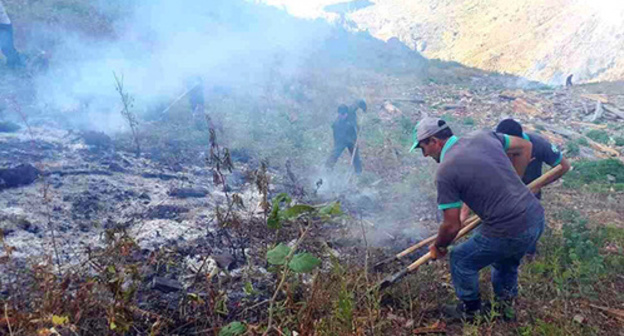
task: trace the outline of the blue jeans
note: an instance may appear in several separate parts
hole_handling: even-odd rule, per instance
[[[450,254],[450,263],[452,279],[456,294],[461,301],[474,301],[480,299],[479,284],[479,271],[488,266],[492,265],[492,282],[494,293],[497,299],[503,300],[512,299],[517,296],[517,286],[518,268],[522,258],[530,248],[536,244],[544,229],[545,222],[543,214],[532,215],[528,222],[529,227],[526,231],[514,237],[504,238],[487,237],[477,232],[467,241],[455,247]]]

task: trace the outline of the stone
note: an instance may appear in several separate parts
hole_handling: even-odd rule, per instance
[[[168,293],[175,292],[183,290],[181,283],[174,279],[170,279],[162,277],[155,277],[152,282],[152,289],[160,291],[164,293]]]
[[[111,148],[113,144],[112,140],[109,136],[104,133],[95,131],[84,131],[80,134],[85,144],[95,149],[101,150],[105,150]]]
[[[233,266],[234,264],[235,259],[231,254],[227,253],[220,253],[222,254],[213,255],[212,258],[216,263],[219,268],[224,269],[231,270],[230,266]]]
[[[208,190],[201,188],[175,188],[168,192],[169,196],[180,198],[200,198],[204,197],[208,195]]]
[[[21,164],[17,166],[12,168],[0,169],[0,190],[8,188],[14,188],[31,184],[41,175],[41,172],[31,164]]]
[[[180,213],[185,213],[189,211],[189,209],[185,207],[181,206],[166,204],[161,204],[156,206],[149,209],[147,215],[148,218],[153,219],[176,219]]]

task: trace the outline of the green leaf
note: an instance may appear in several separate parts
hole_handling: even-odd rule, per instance
[[[54,326],[61,326],[66,324],[69,322],[69,318],[66,316],[61,316],[53,315],[52,318],[52,322]]]
[[[273,208],[267,219],[267,224],[268,228],[273,229],[279,229],[282,227],[280,215],[279,210],[279,204],[274,202],[273,207]]]
[[[294,256],[288,265],[290,269],[297,273],[306,273],[311,271],[321,263],[321,261],[310,253],[305,252],[303,253],[299,253]]]
[[[247,281],[244,285],[244,292],[248,295],[254,295],[255,293],[255,289],[254,291],[253,284],[249,281]]]
[[[286,219],[291,219],[295,218],[300,215],[307,212],[312,212],[316,210],[313,206],[308,205],[304,204],[298,204],[291,207],[284,211],[283,212],[283,217]]]
[[[292,250],[288,246],[281,243],[271,250],[270,249],[267,253],[267,260],[270,264],[275,265],[281,265],[285,264],[286,260],[286,258],[290,252]]]
[[[287,204],[289,204],[292,202],[292,198],[286,193],[281,193],[274,197],[273,200],[273,204],[279,204],[283,202]]]
[[[221,336],[232,336],[241,335],[246,332],[247,328],[246,325],[240,322],[236,321],[237,322],[232,322],[220,330],[218,335]]]
[[[323,207],[319,210],[320,213],[324,215],[342,215],[343,213],[341,209],[340,202],[337,201]]]

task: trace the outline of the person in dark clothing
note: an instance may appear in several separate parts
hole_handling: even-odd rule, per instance
[[[566,79],[566,87],[570,87],[574,84],[572,82],[573,74],[570,74]]]
[[[15,68],[22,65],[22,63],[20,55],[17,51],[14,46],[13,33],[13,27],[10,19],[6,11],[2,2],[0,0],[0,48],[7,60],[7,66],[10,68]]]
[[[570,163],[562,154],[558,148],[539,135],[534,133],[527,133],[523,132],[522,126],[516,121],[512,119],[505,119],[498,124],[495,132],[517,137],[531,142],[533,146],[531,156],[531,160],[522,178],[523,182],[528,185],[542,175],[542,169],[544,162],[550,166],[554,167],[560,164],[563,168],[561,171],[540,185],[536,186],[536,190],[540,190],[545,186],[557,180],[569,171],[570,167]],[[536,252],[536,245],[532,245],[527,253],[529,255],[534,255]],[[535,194],[537,198],[541,200],[541,191]],[[512,163],[516,157],[510,156]]]
[[[338,107],[338,117],[332,125],[334,144],[332,152],[327,162],[327,167],[331,169],[335,164],[346,147],[353,158],[353,163],[356,174],[361,174],[362,170],[362,165],[357,144],[357,133],[358,129],[356,112],[359,109],[366,111],[367,106],[364,100],[360,100],[350,107],[343,104]]]

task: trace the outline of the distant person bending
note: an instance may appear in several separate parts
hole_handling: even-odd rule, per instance
[[[16,68],[22,64],[20,56],[14,46],[13,35],[13,27],[10,19],[1,0],[0,1],[0,48],[7,60],[7,66],[10,68]]]
[[[338,107],[338,116],[336,120],[332,125],[334,144],[332,152],[326,164],[328,168],[332,169],[346,147],[353,158],[353,163],[356,174],[361,174],[362,170],[361,160],[359,154],[359,148],[357,148],[357,134],[358,130],[356,110],[360,109],[366,111],[367,105],[363,100],[360,100],[353,105],[349,107],[343,104]]]
[[[533,144],[532,148],[531,159],[522,178],[523,182],[528,185],[542,175],[542,169],[544,162],[553,168],[561,163],[563,169],[541,184],[536,186],[534,190],[539,190],[543,187],[557,180],[569,171],[570,167],[570,163],[562,154],[556,146],[537,134],[533,133],[525,133],[519,123],[512,119],[505,119],[500,122],[496,128],[496,132],[525,139]],[[532,255],[536,253],[536,246],[532,245],[527,254]],[[516,156],[508,155],[513,162],[518,159]],[[538,199],[541,199],[541,190],[535,194]]]

